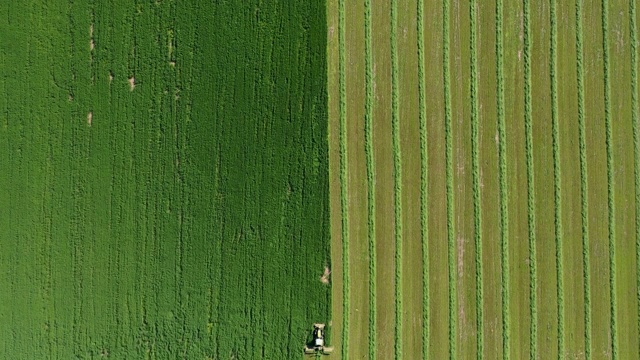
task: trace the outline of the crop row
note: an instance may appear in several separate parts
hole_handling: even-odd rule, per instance
[[[444,81],[445,133],[446,191],[447,221],[448,264],[449,320],[449,358],[456,358],[457,346],[457,281],[455,252],[454,201],[453,174],[453,155],[452,120],[450,74],[450,0],[443,0],[443,75]]]
[[[537,359],[538,339],[538,321],[537,294],[538,290],[537,269],[536,231],[535,204],[535,178],[533,152],[532,105],[532,86],[531,53],[532,49],[531,32],[531,19],[530,0],[524,0],[524,75],[525,99],[524,103],[525,109],[525,149],[527,176],[527,202],[528,224],[529,252],[530,276],[530,315],[531,319],[530,328],[530,359],[534,360]]]
[[[585,107],[584,73],[583,54],[582,0],[576,0],[576,51],[578,107],[578,117],[580,160],[581,198],[582,245],[583,249],[583,272],[584,290],[585,350],[585,355],[586,359],[591,359],[591,295],[589,235],[588,210],[588,196],[586,142]]]
[[[346,65],[346,55],[345,0],[339,0],[339,97],[340,125],[340,187],[342,230],[342,245],[343,285],[343,312],[342,335],[342,353],[343,359],[348,359],[350,302],[350,279],[349,256],[349,230],[348,207],[348,172],[347,167],[348,163],[347,152],[347,120]]]
[[[510,280],[509,261],[508,208],[507,209],[508,196],[506,147],[507,143],[506,134],[505,116],[504,93],[503,56],[504,56],[503,43],[503,0],[496,1],[496,49],[497,95],[498,134],[499,138],[499,167],[500,209],[500,238],[502,275],[501,282],[503,358],[510,359],[510,293],[509,288]]]
[[[610,77],[609,73],[610,69],[608,38],[608,1],[602,1],[602,8],[603,57],[604,89],[605,122],[607,165],[608,223],[609,257],[609,281],[610,289],[611,335],[612,359],[618,359],[617,313],[616,285],[615,232],[615,214],[614,197],[613,156],[611,106],[611,102]]]
[[[552,104],[551,108],[552,122],[552,136],[554,187],[554,228],[556,244],[556,263],[557,285],[557,303],[558,325],[558,358],[564,358],[564,296],[563,273],[563,251],[561,209],[561,196],[560,141],[558,112],[557,69],[557,8],[556,0],[552,0],[550,8],[551,36],[550,61],[551,98]]]
[[[429,358],[430,318],[429,277],[429,248],[428,243],[429,239],[428,222],[428,147],[427,124],[426,101],[425,57],[424,44],[424,0],[417,0],[417,39],[418,61],[418,90],[419,112],[420,140],[421,164],[421,204],[420,208],[421,220],[421,231],[423,270],[422,276],[423,284],[423,326],[422,339],[423,343],[422,352],[422,356],[425,360]]]
[[[397,36],[398,0],[391,0],[391,57],[392,107],[391,111],[392,121],[392,128],[394,164],[393,168],[394,174],[394,203],[395,225],[395,334],[394,345],[395,359],[402,359],[402,314],[403,310],[402,301],[402,243],[403,239],[401,186],[402,184],[402,175],[400,138],[399,99],[399,86]]]
[[[470,94],[471,98],[471,127],[472,161],[473,193],[474,211],[475,245],[476,252],[475,257],[476,279],[477,341],[477,353],[479,359],[483,358],[484,350],[484,345],[483,282],[482,241],[482,212],[480,191],[481,189],[480,181],[479,150],[479,116],[478,71],[477,36],[477,0],[470,1],[470,20],[471,82]]]
[[[638,311],[637,328],[640,328],[640,139],[639,118],[638,83],[637,69],[638,65],[638,42],[636,12],[636,3],[632,0],[630,3],[630,28],[631,50],[631,58],[632,104],[632,120],[633,128],[634,150],[635,193],[636,211],[635,225],[636,227],[636,263],[637,293]],[[640,358],[640,347],[638,355]]]
[[[369,348],[369,359],[376,359],[377,309],[376,292],[377,272],[376,265],[377,261],[375,215],[376,212],[375,191],[376,184],[375,179],[375,168],[373,142],[373,104],[374,100],[373,85],[373,66],[372,43],[372,11],[371,0],[365,0],[365,83],[366,88],[365,111],[365,149],[368,189],[367,188],[368,206],[368,234],[369,256],[369,338],[368,342]]]

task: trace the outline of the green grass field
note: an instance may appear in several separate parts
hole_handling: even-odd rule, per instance
[[[0,359],[300,359],[315,322],[328,323],[328,343],[336,347],[332,359],[630,359],[640,357],[640,104],[638,98],[638,14],[634,0],[519,1],[393,0],[262,1],[24,0],[0,4],[0,314]]]
[[[325,3],[320,1],[287,3],[255,1],[200,2],[115,0],[107,1],[26,0],[0,4],[0,238],[0,357],[7,359],[169,359],[301,359],[304,343],[310,340],[312,323],[330,321],[331,290],[319,280],[330,260]]]
[[[344,319],[333,329],[341,335],[337,358],[422,359],[468,358],[559,359],[623,359],[640,357],[640,176],[640,151],[638,87],[638,16],[635,2],[626,0],[521,2],[501,1],[414,0],[373,5],[370,1],[329,0],[328,7],[330,169],[335,174],[339,158],[349,158],[341,170],[349,177],[331,176],[332,254],[358,266],[334,266],[333,320]],[[358,230],[340,234],[341,222],[357,223]],[[338,127],[338,109],[346,125]],[[347,177],[349,187],[336,191]],[[342,293],[343,278],[351,282]],[[348,140],[339,149],[337,139]],[[338,78],[347,85],[338,88]]]

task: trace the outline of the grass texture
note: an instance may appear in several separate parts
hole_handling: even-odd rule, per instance
[[[312,322],[328,322],[332,290],[317,279],[329,260],[326,17],[323,4],[309,2],[289,4],[234,0],[225,2],[119,1],[111,7],[88,1],[32,0],[0,3],[0,87],[3,92],[0,108],[0,225],[0,333],[0,358],[7,359],[215,359],[297,358],[309,336]]]

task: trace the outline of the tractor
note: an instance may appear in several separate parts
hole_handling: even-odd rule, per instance
[[[328,355],[332,352],[334,348],[332,347],[325,346],[324,340],[325,336],[324,332],[325,324],[315,323],[313,333],[313,338],[312,342],[307,344],[304,349],[304,353],[309,355],[316,354]]]

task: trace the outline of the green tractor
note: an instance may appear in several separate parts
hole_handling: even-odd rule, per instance
[[[321,324],[315,323],[313,333],[313,338],[312,342],[307,344],[304,349],[304,353],[308,355],[319,354],[328,355],[335,349],[332,347],[325,346],[324,340],[325,336],[324,332],[325,324]]]

